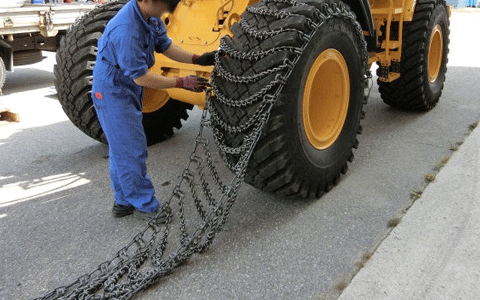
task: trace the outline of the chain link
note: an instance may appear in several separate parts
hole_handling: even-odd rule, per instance
[[[160,227],[154,218],[127,246],[120,250],[112,260],[102,263],[91,273],[80,277],[70,285],[56,289],[40,299],[129,299],[136,293],[144,289],[170,273],[173,269],[188,260],[192,255],[205,251],[212,243],[217,233],[224,228],[244,178],[249,160],[267,122],[272,108],[282,89],[304,50],[315,32],[328,18],[339,17],[353,23],[357,35],[363,36],[362,31],[352,14],[343,7],[332,3],[315,12],[316,19],[309,19],[308,24],[312,30],[308,34],[291,29],[283,29],[272,31],[259,31],[245,21],[241,21],[242,28],[249,35],[258,39],[263,39],[277,35],[287,31],[297,31],[305,43],[298,47],[274,47],[267,50],[240,51],[231,47],[227,37],[222,38],[219,50],[216,55],[215,70],[212,74],[212,88],[207,93],[207,101],[200,127],[188,165],[163,207],[167,215],[166,223]],[[227,55],[235,59],[256,61],[280,51],[288,51],[294,58],[283,62],[280,66],[249,76],[238,76],[226,71],[221,62],[221,55]],[[232,83],[241,84],[255,82],[272,74],[277,74],[274,78],[256,93],[244,99],[233,99],[224,94],[214,79],[218,76]],[[230,155],[235,155],[238,159],[234,162],[224,159],[228,167],[234,171],[234,178],[228,183],[223,182],[219,174],[207,139],[204,132],[206,128],[210,128],[221,157],[226,158]],[[218,113],[215,102],[234,108],[257,105],[257,109],[244,124],[231,125]],[[283,19],[294,14],[262,6],[253,6],[247,8],[248,13]],[[236,147],[229,145],[219,127],[227,133],[242,133],[243,139]],[[262,3],[282,3],[293,6],[306,4],[293,0],[267,0]],[[366,69],[368,54],[362,38],[362,54]],[[193,207],[188,206],[188,194],[193,200]],[[177,214],[173,213],[174,204],[178,207]],[[172,221],[178,217],[178,227]],[[175,244],[175,232],[179,237]],[[193,222],[196,215],[199,223]],[[196,227],[192,233],[188,231]]]

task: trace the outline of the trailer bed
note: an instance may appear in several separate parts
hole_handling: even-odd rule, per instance
[[[39,32],[46,37],[51,37],[56,35],[59,31],[68,29],[74,23],[76,19],[95,7],[95,4],[73,4],[66,3],[62,4],[26,4],[21,7],[7,8],[0,7],[0,35],[12,35],[22,33],[32,33]]]

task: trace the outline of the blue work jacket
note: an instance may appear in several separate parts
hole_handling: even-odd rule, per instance
[[[137,85],[133,80],[142,76],[155,64],[154,51],[161,53],[169,48],[172,42],[166,33],[166,29],[162,21],[158,18],[150,18],[147,22],[143,17],[137,4],[136,0],[131,0],[118,12],[116,16],[109,21],[101,37],[98,42],[98,51],[93,73],[93,79],[92,94],[93,98],[101,99],[104,97],[114,97],[119,100],[124,97],[134,97],[140,100],[140,110],[143,93],[143,88]]]

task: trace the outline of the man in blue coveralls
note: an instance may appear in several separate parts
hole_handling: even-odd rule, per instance
[[[197,92],[203,91],[209,82],[205,79],[194,75],[178,78],[168,78],[148,71],[154,64],[154,51],[161,53],[174,61],[204,65],[214,65],[214,53],[210,52],[199,56],[186,51],[174,44],[167,35],[165,27],[159,16],[166,12],[172,12],[180,0],[131,0],[109,21],[102,36],[98,42],[98,52],[93,74],[92,98],[100,123],[108,141],[109,149],[110,175],[115,198],[112,212],[114,217],[122,217],[132,214],[140,219],[149,220],[159,214],[157,222],[165,222],[166,214],[154,194],[154,187],[146,171],[147,148],[146,139],[142,123],[142,109],[143,87],[160,89],[177,87]]]

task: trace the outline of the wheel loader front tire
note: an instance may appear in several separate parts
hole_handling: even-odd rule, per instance
[[[264,41],[246,28],[257,28],[274,31],[277,25],[287,30],[303,28],[305,34],[310,34],[310,29],[302,25],[307,18],[320,12],[324,20],[319,25],[292,71],[271,111],[269,120],[266,124],[247,166],[245,181],[258,188],[270,193],[290,198],[315,198],[330,190],[338,181],[341,174],[347,171],[347,161],[353,158],[352,150],[358,146],[357,136],[360,132],[360,120],[363,115],[364,89],[367,55],[364,38],[350,9],[338,1],[310,1],[302,7],[289,7],[282,1],[264,1],[253,6],[261,12],[268,10],[267,16],[245,13],[241,16],[248,22],[249,26],[234,26],[234,37],[228,44],[239,52],[271,51],[275,54],[258,62],[250,63],[240,59],[226,56],[219,59],[223,69],[238,76],[252,76],[282,64],[286,56],[272,50],[300,43],[302,39],[296,40],[287,34]],[[223,93],[234,99],[246,99],[266,85],[261,82],[248,85],[240,83],[233,84],[220,76],[214,78]],[[213,101],[214,109],[225,120],[229,120],[236,124],[243,124],[258,108],[258,104],[252,104],[243,108],[226,106],[220,101]],[[227,132],[218,124],[216,128],[226,140],[229,146],[238,146],[240,133]],[[278,24],[271,20],[272,10],[287,13],[294,9],[296,13]],[[231,167],[235,162],[235,156],[224,156]]]
[[[91,97],[92,77],[97,51],[97,43],[103,32],[107,23],[123,6],[128,0],[120,0],[103,5],[92,10],[76,22],[61,41],[56,57],[57,63],[54,68],[55,84],[59,101],[66,114],[75,126],[92,138],[106,144],[106,138],[98,120]],[[171,99],[167,103],[155,111],[143,114],[143,125],[147,140],[147,146],[160,142],[173,135],[173,128],[181,129],[181,121],[188,118],[187,110],[194,106]]]
[[[443,90],[447,68],[449,45],[449,21],[446,3],[442,0],[419,0],[416,4],[413,20],[406,25],[404,30],[402,48],[402,56],[400,64],[400,78],[392,82],[377,81],[382,99],[387,104],[395,108],[418,111],[428,111],[436,106]]]

